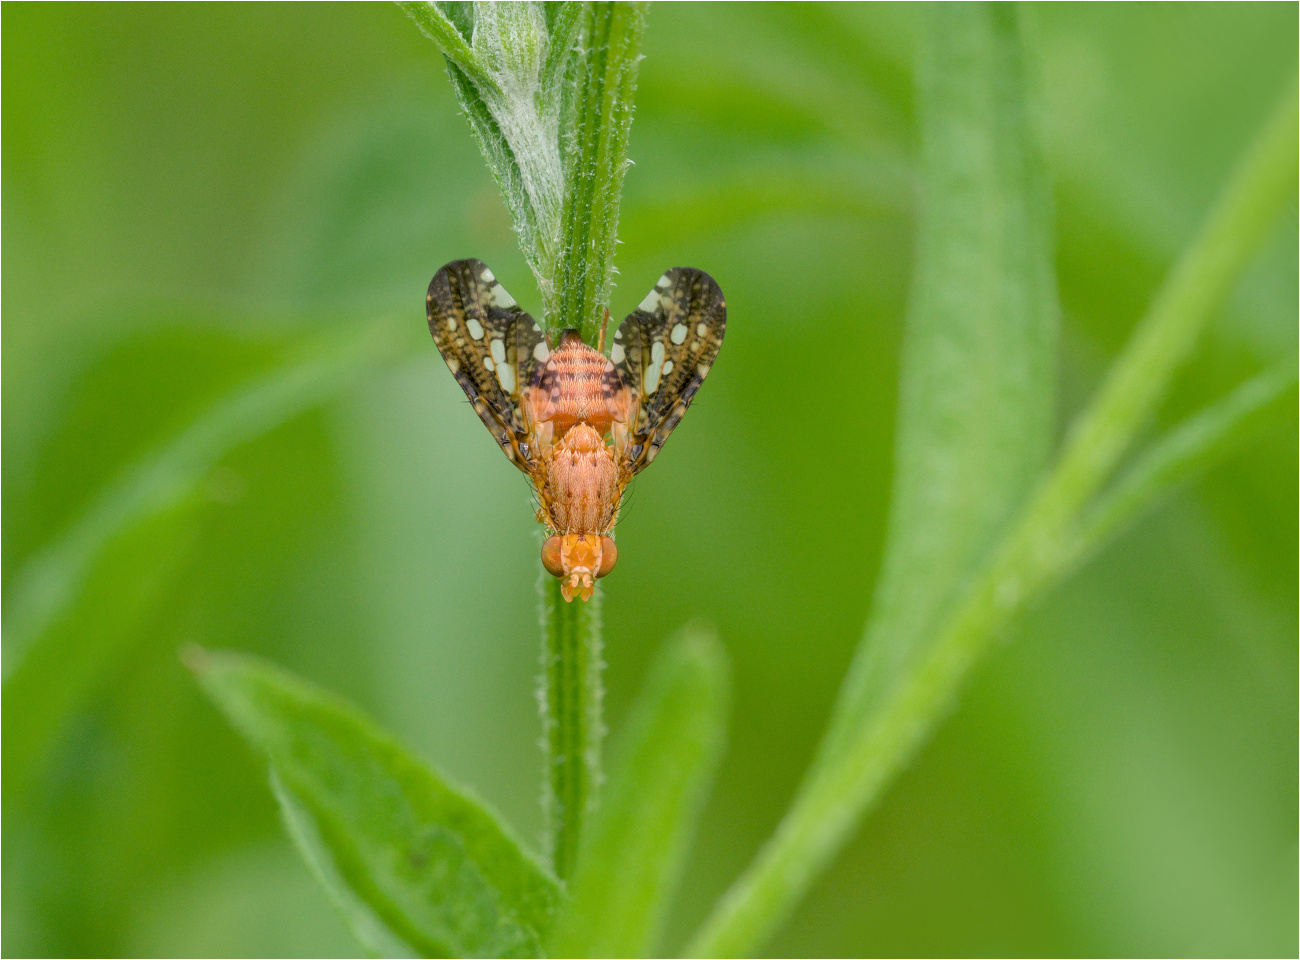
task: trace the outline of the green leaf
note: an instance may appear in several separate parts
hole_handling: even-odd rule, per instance
[[[1049,195],[1027,116],[1016,9],[997,4],[935,4],[929,8],[918,68],[922,194],[914,283],[903,348],[893,490],[887,545],[871,616],[832,715],[831,725],[794,805],[750,869],[733,885],[689,949],[691,956],[742,956],[751,953],[783,920],[805,888],[843,844],[883,777],[864,774],[857,747],[875,712],[889,708],[896,686],[923,657],[971,577],[1030,491],[1045,462],[1052,440],[1058,310],[1051,252]],[[919,740],[910,728],[899,735],[908,748]]]
[[[565,125],[568,72],[580,23],[580,4],[527,2],[468,4],[405,2],[399,4],[442,50],[453,87],[513,220],[522,250],[543,294],[544,318],[554,317],[557,262],[566,179],[562,135]]]
[[[489,85],[495,90],[495,84],[484,68],[480,65],[471,45],[473,30],[472,20],[462,23],[459,8],[468,4],[420,2],[398,2],[399,6],[415,21],[420,30],[437,44],[447,60],[456,65],[474,85]]]
[[[932,8],[918,72],[922,144],[923,195],[914,281],[903,350],[893,489],[887,546],[867,630],[843,689],[824,757],[834,752],[879,700],[950,611],[963,585],[1036,481],[1049,454],[1054,424],[1055,360],[1058,320],[1046,179],[1027,117],[1015,8],[957,3]]]
[[[312,814],[292,793],[285,789],[273,771],[270,778],[271,788],[278,802],[286,830],[347,928],[370,955],[378,957],[418,957],[409,944],[404,941],[349,887],[338,869],[331,851],[324,841]]]
[[[557,956],[594,957],[655,956],[657,938],[724,743],[730,684],[725,652],[712,632],[691,628],[668,642],[657,657],[614,752],[610,775],[596,815],[592,818],[571,886],[571,900],[548,952]]]
[[[1227,396],[1176,427],[1144,453],[1088,511],[1063,552],[1062,567],[1076,566],[1089,558],[1170,490],[1225,456],[1255,432],[1294,413],[1297,373],[1294,360],[1290,358],[1247,381]]]
[[[154,601],[162,595],[188,547],[197,513],[206,500],[202,483],[228,452],[332,397],[404,349],[409,334],[387,319],[331,334],[306,347],[294,361],[231,392],[180,433],[126,469],[97,495],[86,511],[20,567],[5,598],[4,698],[6,791],[35,777],[47,747],[124,647],[138,634],[137,627]]]
[[[168,591],[189,557],[204,499],[192,494],[141,517],[101,541],[89,565],[79,578],[76,593],[63,604],[59,615],[28,649],[3,686],[3,720],[4,728],[3,777],[5,801],[25,800],[44,770],[50,750],[101,679],[141,632],[141,625]]]
[[[560,898],[559,884],[525,852],[491,813],[418,761],[350,705],[261,660],[236,653],[195,651],[187,658],[203,686],[239,732],[267,758],[282,793],[292,801],[285,813],[295,835],[314,870],[338,877],[348,890],[352,926],[358,927],[357,902],[388,931],[419,954],[431,956],[538,956]]]
[[[1079,515],[1106,479],[1188,354],[1212,313],[1297,189],[1297,89],[1295,82],[1239,163],[1193,243],[1187,248],[1095,396],[1073,426],[1056,463],[985,560],[923,653],[887,692],[887,699],[814,767],[792,807],[752,865],[730,889],[689,949],[690,956],[744,955],[772,931],[843,842],[865,808],[901,768],[952,703],[973,666],[987,653],[1001,628],[1060,575],[1073,557],[1069,535]],[[1179,440],[1168,455],[1170,477],[1180,468]],[[1159,446],[1151,473],[1158,477],[1165,471]],[[1143,492],[1147,484],[1139,472],[1135,489]]]

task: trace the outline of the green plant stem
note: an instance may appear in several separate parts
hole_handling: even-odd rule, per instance
[[[601,594],[599,588],[589,601],[565,602],[560,590],[560,581],[544,573],[541,585],[543,642],[540,699],[543,724],[542,742],[546,766],[543,791],[546,837],[555,875],[564,881],[570,877],[577,860],[582,827],[586,814],[593,808],[601,777],[602,697]]]
[[[562,328],[577,327],[586,341],[595,344],[611,286],[619,206],[632,114],[632,101],[645,21],[645,3],[599,3],[583,4],[580,48],[574,70],[575,84],[565,146],[565,191],[553,299],[543,291],[548,307],[544,324],[553,335]],[[553,869],[559,878],[569,879],[577,859],[583,820],[592,807],[601,778],[601,649],[599,592],[588,602],[565,603],[556,580],[543,576],[543,661],[541,698],[546,769],[544,804]]]
[[[999,629],[1063,570],[1070,555],[1064,538],[1076,516],[1104,482],[1166,388],[1243,265],[1267,233],[1281,207],[1295,196],[1297,169],[1297,101],[1295,83],[1237,169],[1195,241],[1183,255],[1094,398],[1071,431],[1062,455],[978,576],[923,658],[902,677],[831,761],[817,767],[774,834],[753,863],[726,894],[687,951],[693,957],[750,955],[789,913],[811,881],[843,844],[861,815],[949,708],[966,675],[992,644]]]
[[[442,49],[456,93],[512,217],[524,253],[538,281],[544,305],[542,324],[554,342],[563,329],[577,328],[586,341],[595,345],[611,289],[618,217],[646,5],[637,3],[400,4]],[[586,603],[564,603],[556,581],[546,576],[542,591],[543,663],[540,693],[546,766],[544,802],[548,840],[557,876],[568,877],[576,859],[581,825],[600,780],[600,636],[599,595]]]
[[[656,946],[724,743],[730,684],[725,650],[710,629],[690,626],[662,646],[613,746],[608,780],[582,840],[582,855],[569,884],[569,898],[546,952],[552,957],[657,957]]]
[[[556,316],[546,318],[549,328],[559,323],[577,328],[588,343],[595,343],[610,293],[622,181],[628,164],[627,154],[636,78],[645,23],[645,3],[599,2],[585,4],[580,57],[566,170],[567,184],[556,273]]]

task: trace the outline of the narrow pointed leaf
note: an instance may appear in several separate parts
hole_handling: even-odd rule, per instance
[[[556,271],[566,179],[564,137],[567,82],[584,7],[583,3],[433,3],[418,1],[399,4],[441,49],[454,90],[512,218],[522,250],[542,290],[545,323],[555,314]]]
[[[571,900],[549,952],[554,956],[627,957],[656,955],[656,941],[722,749],[729,696],[729,673],[724,651],[711,631],[691,630],[670,641],[655,662],[615,750],[610,776],[584,842],[571,888]]]
[[[338,877],[384,928],[418,954],[429,956],[538,956],[561,895],[556,881],[515,842],[492,813],[412,756],[350,705],[259,659],[235,653],[195,651],[188,659],[206,691],[250,744],[265,755],[282,792],[292,799],[285,816],[314,836],[307,858],[317,869],[322,865],[319,849],[329,851],[328,872]]]
[[[141,629],[171,588],[190,557],[203,504],[200,497],[192,495],[133,522],[103,540],[81,576],[75,592],[61,604],[57,616],[29,647],[3,685],[3,785],[5,802],[21,802],[41,793],[30,788],[40,783],[52,751],[86,701],[99,687],[103,677],[145,632]]]
[[[1092,506],[1064,552],[1063,567],[1074,566],[1086,560],[1174,488],[1230,453],[1253,433],[1294,414],[1297,374],[1294,361],[1289,359],[1242,384],[1230,394],[1178,426],[1151,446]]]
[[[281,368],[261,375],[217,401],[190,425],[134,463],[103,487],[84,513],[22,563],[5,594],[4,653],[5,790],[7,798],[38,776],[49,746],[139,632],[139,625],[182,567],[199,516],[207,501],[203,487],[214,466],[230,451],[337,395],[406,348],[408,333],[387,319],[325,336]]]
[[[887,547],[867,631],[842,692],[829,749],[833,751],[882,695],[951,608],[961,588],[1038,478],[1050,450],[1054,424],[1055,364],[1058,319],[1046,179],[1027,119],[1015,9],[997,5],[955,4],[932,7],[918,70],[922,143],[922,201],[915,272],[904,343],[896,438],[895,471]]]
[[[1005,624],[1059,575],[1071,557],[1068,541],[1079,513],[1108,476],[1195,343],[1196,338],[1278,216],[1295,198],[1297,159],[1297,86],[1293,80],[1280,104],[1242,158],[1192,244],[1187,248],[1103,383],[1071,429],[1060,456],[963,591],[963,595],[924,652],[894,684],[883,704],[862,723],[853,723],[833,753],[825,750],[772,838],[728,893],[688,949],[690,956],[747,956],[781,922],[813,877],[837,851],[863,811],[904,764],[947,710],[973,666],[984,656]]]
[[[887,546],[870,619],[834,710],[830,727],[793,807],[755,861],[724,897],[689,949],[691,956],[746,956],[759,947],[843,844],[868,804],[921,738],[917,725],[868,741],[873,766],[859,744],[907,684],[900,683],[927,655],[967,585],[1032,489],[1051,448],[1055,386],[1054,361],[1058,315],[1051,250],[1048,190],[1028,122],[1016,9],[1009,5],[974,3],[929,6],[918,66],[922,189],[916,264],[902,359],[893,489]]]

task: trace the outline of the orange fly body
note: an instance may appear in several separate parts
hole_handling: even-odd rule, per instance
[[[687,409],[715,361],[725,331],[726,305],[719,287],[707,274],[688,268],[671,268],[615,332],[608,355],[584,342],[576,330],[565,330],[552,346],[538,324],[514,301],[480,260],[450,262],[433,277],[427,297],[428,324],[436,345],[479,416],[511,461],[531,479],[540,505],[536,517],[550,532],[542,548],[543,567],[560,580],[564,599],[590,599],[597,580],[612,571],[618,555],[613,533],[626,484],[652,461]]]

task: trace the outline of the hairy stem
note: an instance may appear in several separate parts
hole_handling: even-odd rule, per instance
[[[582,5],[579,48],[575,58],[563,150],[565,190],[553,287],[542,291],[548,305],[544,324],[553,336],[564,328],[578,328],[585,340],[594,344],[610,292],[617,225],[640,46],[644,27],[644,3],[598,3]],[[599,591],[587,602],[565,603],[557,581],[543,574],[543,665],[540,695],[546,768],[544,800],[548,842],[556,875],[567,880],[576,861],[583,820],[592,807],[600,780],[602,670]]]
[[[611,289],[620,198],[624,174],[628,165],[627,151],[633,108],[633,97],[645,20],[645,3],[587,3],[583,14],[582,43],[578,64],[566,164],[566,192],[555,281],[556,316],[547,318],[548,326],[562,325],[579,329],[584,339],[594,344]]]
[[[687,956],[749,956],[789,913],[813,879],[841,847],[864,812],[948,710],[973,665],[990,649],[999,629],[1064,570],[1070,557],[1068,534],[1077,517],[1108,477],[1159,399],[1238,273],[1267,233],[1280,209],[1295,196],[1297,168],[1297,98],[1294,84],[1240,164],[1195,240],[1183,255],[1098,392],[1071,431],[1061,456],[927,650],[829,761],[815,767],[777,831],[723,899],[687,951]]]
[[[543,721],[542,743],[546,765],[543,792],[546,838],[555,874],[566,881],[571,875],[577,857],[583,820],[594,804],[601,777],[602,706],[603,690],[601,682],[602,657],[600,589],[587,601],[566,602],[561,594],[560,581],[543,572],[541,611],[543,634],[542,667],[539,698]]]
[[[456,94],[514,221],[521,248],[538,281],[544,307],[542,322],[553,342],[562,330],[576,327],[594,345],[610,293],[619,208],[646,4],[639,2],[468,4],[413,2],[400,3],[424,33],[441,47]],[[600,780],[601,699],[599,594],[587,603],[565,603],[556,581],[546,576],[542,591],[543,665],[540,688],[547,770],[544,802],[549,844],[558,876],[569,876],[576,856],[582,821]]]

